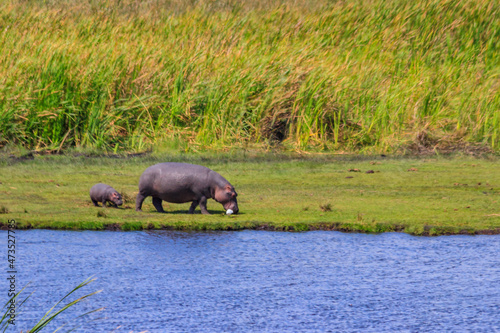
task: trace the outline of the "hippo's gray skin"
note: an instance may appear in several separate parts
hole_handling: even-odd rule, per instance
[[[110,202],[116,207],[123,204],[122,197],[115,189],[108,185],[101,183],[94,185],[90,190],[90,197],[92,201],[95,206],[99,206],[97,202],[102,202],[103,207],[106,207],[106,202]]]
[[[181,203],[192,202],[190,207],[188,213],[192,214],[199,203],[202,214],[209,214],[207,207],[207,199],[211,198],[222,204],[225,210],[231,209],[235,214],[239,211],[236,198],[237,194],[233,186],[224,178],[216,172],[203,166],[184,163],[167,162],[169,163],[161,163],[151,166],[144,171],[140,178],[139,185],[139,192],[136,199],[136,211],[141,211],[143,201],[147,196],[153,196],[153,204],[158,212],[164,212],[162,205],[162,200],[173,203]]]

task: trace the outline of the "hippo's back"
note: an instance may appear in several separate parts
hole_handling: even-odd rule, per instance
[[[151,166],[146,169],[143,174],[150,172],[160,172],[189,173],[193,173],[208,172],[212,170],[204,166],[186,163],[176,162],[162,162],[164,163],[159,163]]]
[[[210,173],[214,172],[208,168],[203,166],[185,163],[171,162],[164,162],[148,167],[141,176],[139,182],[139,188],[140,192],[149,195],[153,195],[168,192],[175,192],[189,190],[199,186],[201,184],[206,184]]]
[[[109,185],[101,183],[97,183],[99,184],[95,184],[90,190],[90,194],[91,196],[95,195],[99,195],[103,194],[107,191],[109,190],[113,190],[113,188]]]

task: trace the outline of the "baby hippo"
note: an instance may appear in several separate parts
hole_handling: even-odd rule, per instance
[[[115,189],[108,185],[103,183],[99,183],[95,185],[90,189],[90,197],[92,201],[95,206],[99,206],[97,202],[102,202],[104,207],[106,207],[106,202],[110,202],[116,207],[123,204],[122,197]]]

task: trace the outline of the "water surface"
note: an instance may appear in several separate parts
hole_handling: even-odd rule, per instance
[[[56,328],[68,319],[91,309],[106,307],[96,318],[105,317],[94,321],[75,321],[83,326],[77,332],[247,332],[444,332],[500,332],[500,236],[451,236],[430,238],[391,233],[376,235],[356,234],[322,231],[294,233],[255,231],[195,233],[156,231],[152,232],[108,232],[29,230],[17,232],[17,249],[18,287],[32,281],[29,290],[34,292],[16,326],[16,332],[27,329],[68,291],[91,275],[98,279],[75,296],[100,289],[104,290],[76,308],[51,327]],[[1,232],[0,245],[6,250],[6,232]]]

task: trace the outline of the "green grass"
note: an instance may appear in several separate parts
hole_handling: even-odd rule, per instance
[[[296,231],[317,229],[370,232],[401,231],[418,235],[458,233],[500,233],[500,175],[498,171],[498,157],[491,156],[480,159],[465,157],[392,158],[315,155],[307,158],[268,154],[252,155],[235,153],[231,155],[158,154],[140,157],[122,158],[55,156],[36,156],[34,160],[22,161],[4,156],[0,160],[0,201],[8,213],[0,214],[0,221],[5,225],[8,219],[15,219],[21,228],[36,228],[112,230],[173,229],[186,230],[236,230],[247,229],[292,230]],[[241,214],[226,216],[221,205],[210,199],[207,208],[214,215],[186,214],[190,204],[164,204],[166,214],[156,213],[150,198],[146,199],[141,213],[134,210],[139,176],[148,166],[163,161],[182,161],[206,165],[225,177],[236,187]],[[125,204],[120,209],[93,207],[88,192],[91,186],[99,182],[107,183],[123,193]],[[348,172],[357,168],[362,172]]]
[[[10,1],[0,0],[0,146],[15,145],[38,150],[60,150],[69,147],[80,147],[111,151],[132,150],[140,151],[156,144],[187,151],[233,146],[266,146],[279,141],[288,150],[317,151],[322,150],[396,152],[411,150],[453,149],[477,144],[497,151],[500,143],[500,42],[500,7],[490,0],[433,0],[315,1],[313,5],[305,1],[230,0],[168,1],[112,0],[80,1],[68,0]]]

